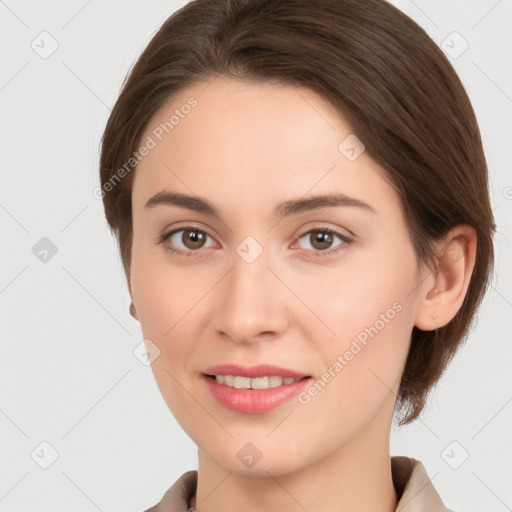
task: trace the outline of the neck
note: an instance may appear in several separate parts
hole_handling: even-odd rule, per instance
[[[389,448],[390,421],[389,428],[383,429],[380,422],[380,431],[371,426],[347,444],[310,464],[304,465],[295,471],[275,476],[276,472],[268,471],[266,476],[253,476],[227,470],[219,466],[202,450],[198,451],[198,469],[197,492],[189,504],[199,512],[233,512],[243,510],[247,512],[277,511],[282,512],[295,512],[303,510],[315,510],[315,512],[376,512],[395,512],[398,500],[392,478]]]

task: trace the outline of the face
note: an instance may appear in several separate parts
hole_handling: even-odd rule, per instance
[[[178,422],[200,449],[216,464],[229,471],[282,474],[292,472],[332,455],[387,442],[396,395],[408,351],[417,305],[421,274],[396,193],[386,176],[352,135],[351,127],[327,104],[311,91],[280,85],[247,83],[219,77],[208,85],[203,83],[190,87],[168,102],[152,119],[142,139],[150,149],[137,167],[132,190],[133,242],[130,278],[131,292],[148,350],[160,353],[151,365],[160,391]],[[236,385],[267,385],[265,378],[249,380],[247,374],[258,365],[273,365],[282,369],[265,369],[258,375],[277,376],[289,372],[308,377],[292,384],[270,378],[271,389],[235,389],[204,374],[236,375],[235,369],[210,369],[227,363],[242,366]],[[321,196],[332,196],[330,200],[311,200]]]

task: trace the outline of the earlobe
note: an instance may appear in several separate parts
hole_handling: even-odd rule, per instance
[[[434,330],[448,324],[455,316],[461,307],[467,291],[475,263],[477,238],[475,230],[469,225],[458,225],[450,230],[449,232],[438,245],[438,259],[436,268],[432,270],[433,279],[425,279],[421,292],[415,323],[416,328],[426,331]]]
[[[134,305],[133,300],[132,300],[130,304],[129,310],[130,314],[134,319],[138,320],[138,318],[136,310]]]
[[[133,297],[130,280],[128,279],[127,283],[128,287],[128,289],[131,301],[130,300],[129,312],[130,314],[134,319],[139,320],[137,314],[135,306],[133,301]]]

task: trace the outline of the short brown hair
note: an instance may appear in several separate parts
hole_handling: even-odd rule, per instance
[[[108,120],[102,141],[100,168],[103,200],[107,222],[117,238],[125,273],[129,280],[132,239],[132,217],[131,194],[134,172],[126,172],[126,165],[138,145],[149,120],[173,95],[194,84],[220,75],[256,82],[267,81],[308,88],[327,100],[343,115],[372,158],[387,172],[389,180],[398,191],[413,245],[420,262],[433,265],[434,243],[457,224],[470,224],[477,232],[477,250],[475,266],[464,302],[452,321],[437,330],[425,332],[413,327],[410,350],[397,397],[397,406],[404,414],[399,424],[406,424],[417,418],[425,406],[427,396],[464,340],[488,285],[493,266],[493,237],[495,226],[488,192],[487,167],[475,114],[461,81],[444,54],[421,27],[395,7],[382,0],[209,0],[194,0],[168,18],[149,43],[125,80],[119,97]],[[121,180],[117,171],[125,165]]]

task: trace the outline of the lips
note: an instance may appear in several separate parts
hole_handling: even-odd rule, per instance
[[[203,381],[207,388],[220,405],[227,409],[240,413],[251,414],[259,414],[269,412],[291,400],[295,396],[304,390],[310,380],[307,376],[289,384],[285,384],[275,387],[263,389],[239,389],[217,382],[217,380],[207,375],[203,375]],[[245,377],[238,376],[234,378],[244,379]]]
[[[265,364],[258,365],[250,367],[246,367],[235,364],[226,364],[209,367],[202,372],[208,376],[224,375],[241,376],[251,378],[276,376],[292,378],[298,378],[309,377],[309,375],[291,369]]]

